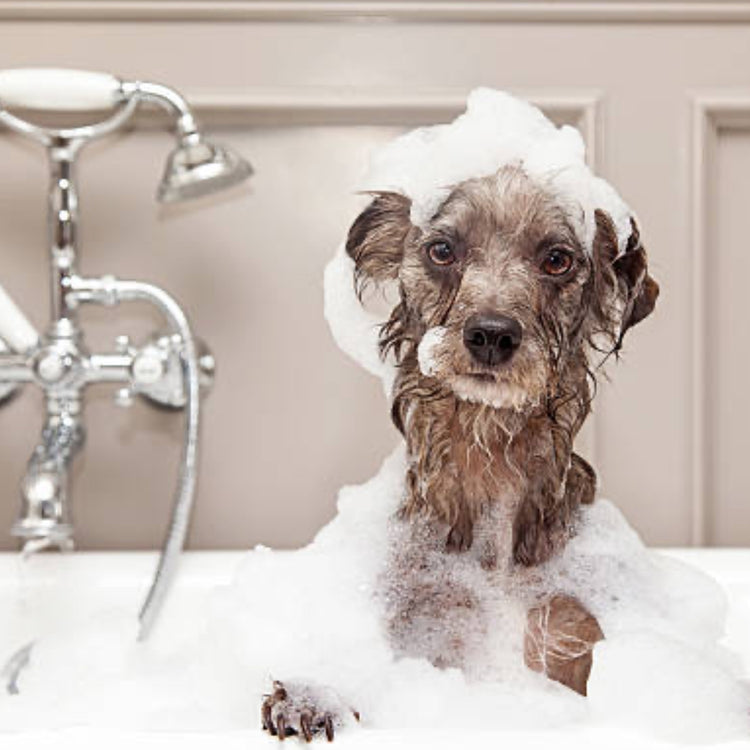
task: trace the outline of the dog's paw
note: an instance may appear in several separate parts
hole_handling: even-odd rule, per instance
[[[297,736],[309,743],[316,736],[325,735],[328,741],[333,741],[336,731],[350,722],[352,718],[359,722],[359,713],[346,704],[334,690],[309,683],[284,682],[274,681],[272,692],[264,696],[261,712],[263,729],[281,740],[291,736]]]

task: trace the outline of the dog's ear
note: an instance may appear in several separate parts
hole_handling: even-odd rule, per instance
[[[383,282],[397,277],[403,254],[405,238],[411,227],[410,216],[411,200],[401,194],[390,192],[378,192],[370,204],[360,214],[350,228],[346,244],[346,251],[355,263],[355,277],[358,293],[370,282]]]
[[[635,222],[631,217],[631,232],[624,253],[619,254],[618,240],[614,224],[608,214],[600,209],[595,212],[596,233],[594,241],[594,262],[599,279],[605,279],[602,285],[612,287],[616,297],[616,304],[621,313],[619,317],[619,330],[613,333],[615,340],[615,351],[620,349],[624,335],[627,331],[646,317],[653,311],[659,294],[659,285],[648,273],[647,254],[640,240],[640,233]]]

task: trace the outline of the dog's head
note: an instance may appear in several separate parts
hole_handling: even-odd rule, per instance
[[[369,282],[397,281],[401,299],[381,333],[381,349],[393,349],[400,363],[418,362],[422,373],[445,384],[458,398],[501,407],[521,408],[544,401],[573,357],[596,348],[619,349],[624,332],[652,312],[659,288],[647,272],[647,259],[634,222],[626,250],[620,253],[614,224],[607,214],[597,210],[594,247],[586,250],[573,226],[571,207],[519,168],[508,167],[489,177],[466,180],[455,186],[429,222],[420,228],[410,222],[410,199],[396,193],[379,192],[350,228],[346,248],[355,263],[356,284],[360,293]]]

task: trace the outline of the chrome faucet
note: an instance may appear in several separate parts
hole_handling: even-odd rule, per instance
[[[31,456],[21,487],[22,509],[11,533],[22,540],[26,555],[50,546],[69,551],[75,544],[69,497],[69,467],[85,441],[83,410],[85,387],[94,382],[120,383],[116,401],[128,406],[136,395],[156,404],[186,411],[183,454],[170,527],[153,581],[140,613],[140,636],[145,639],[158,614],[170,584],[186,536],[195,493],[201,388],[210,388],[214,370],[213,357],[195,339],[185,313],[173,298],[156,285],[107,277],[91,278],[79,274],[77,241],[78,207],[74,167],[80,150],[91,141],[112,133],[127,123],[141,104],[156,104],[175,116],[178,147],[170,154],[157,194],[158,201],[169,202],[193,198],[239,183],[253,173],[248,163],[229,149],[205,142],[185,99],[173,89],[156,83],[123,81],[111,75],[84,71],[33,68],[0,71],[0,124],[45,146],[50,164],[49,219],[51,286],[51,322],[41,337],[0,286],[0,403],[12,397],[25,383],[34,383],[43,390],[46,400],[46,417],[40,442]],[[136,348],[125,335],[117,338],[114,352],[93,355],[87,349],[76,311],[82,304],[114,305],[135,300],[146,300],[161,310],[169,329]],[[62,128],[43,127],[10,112],[9,108],[92,111],[114,110],[106,119],[82,127]]]

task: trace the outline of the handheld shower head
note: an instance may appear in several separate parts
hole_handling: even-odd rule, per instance
[[[157,198],[160,202],[169,203],[196,198],[216,192],[240,183],[252,174],[253,170],[249,163],[233,151],[226,147],[209,143],[201,138],[195,138],[196,133],[182,140],[169,155],[165,171],[157,191]]]
[[[174,202],[199,197],[235,185],[250,176],[253,170],[243,158],[228,148],[209,143],[203,139],[192,111],[184,97],[178,91],[158,83],[138,81],[124,81],[112,75],[91,72],[39,68],[0,71],[0,123],[16,131],[35,138],[49,147],[62,141],[73,155],[82,144],[112,132],[124,124],[134,113],[139,103],[148,102],[164,108],[175,118],[178,146],[170,153],[165,171],[157,192],[157,199],[163,202]],[[33,124],[4,110],[7,105],[34,109],[49,108],[71,111],[97,109],[116,109],[107,119],[93,124],[70,128],[48,128]]]

